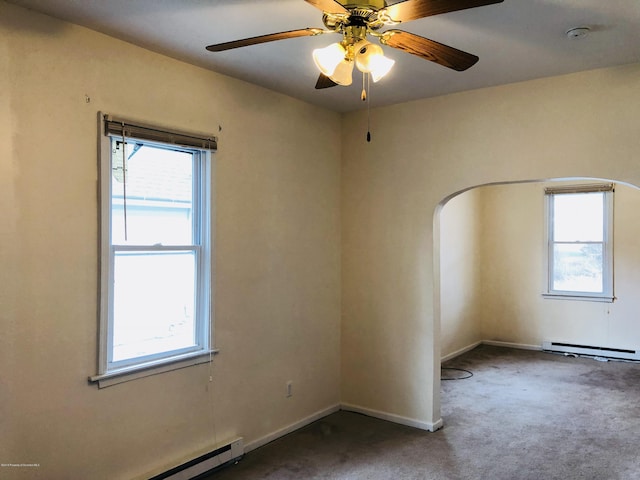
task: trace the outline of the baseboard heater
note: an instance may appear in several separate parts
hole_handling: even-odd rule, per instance
[[[244,453],[243,438],[239,438],[216,449],[168,470],[165,472],[150,478],[149,480],[193,480],[218,468],[226,464],[239,460]]]
[[[581,345],[557,342],[543,341],[542,349],[545,351],[567,353],[580,355],[606,357],[606,358],[630,360],[640,361],[640,351],[636,350],[628,349],[611,348],[607,347]]]

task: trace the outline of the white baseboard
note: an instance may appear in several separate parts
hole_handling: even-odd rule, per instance
[[[520,349],[528,350],[541,351],[543,346],[539,345],[535,345],[523,344],[507,342],[487,340],[483,340],[481,343],[485,345],[495,346],[500,347],[504,347]]]
[[[337,404],[326,409],[317,412],[311,415],[289,425],[263,437],[245,444],[244,451],[246,453],[269,443],[296,430],[304,427],[316,421],[340,410],[340,405]]]
[[[442,418],[433,423],[425,422],[400,416],[353,405],[345,404],[331,406],[326,409],[322,410],[258,439],[244,445],[244,453],[247,453],[308,425],[329,415],[341,410],[354,412],[404,425],[434,432],[442,428],[443,424]]]
[[[475,348],[483,343],[482,341],[478,341],[460,349],[454,352],[448,354],[441,358],[441,362],[445,362],[451,359],[461,355]]]
[[[315,413],[263,437],[245,444],[244,451],[246,453],[269,443],[279,438],[340,410],[348,411],[358,413],[388,421],[429,431],[434,432],[443,427],[443,420],[439,419],[432,423],[375,410],[351,404],[338,404]],[[482,340],[447,355],[441,359],[441,362],[447,361],[475,348],[481,344],[502,347],[516,348],[530,350],[542,350],[541,346],[486,340]]]
[[[372,417],[400,424],[434,432],[442,428],[443,424],[442,418],[433,423],[426,422],[401,416],[350,404],[341,404],[341,410],[342,410],[363,414]]]
[[[471,344],[456,351],[448,354],[441,358],[441,363],[445,362],[463,354],[475,348],[480,345],[484,345],[530,350],[538,351],[542,351],[542,345],[533,345],[499,341],[487,340],[483,340]]]

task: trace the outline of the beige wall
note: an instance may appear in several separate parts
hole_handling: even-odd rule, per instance
[[[340,402],[340,183],[341,123],[339,115],[266,90],[164,57],[97,33],[0,2],[0,311],[2,330],[0,337],[0,462],[5,463],[40,463],[40,468],[0,470],[0,478],[83,479],[130,479],[237,434],[251,443]],[[212,365],[214,381],[209,384],[210,366],[205,364],[133,381],[100,390],[86,379],[96,373],[97,353],[98,229],[97,206],[97,115],[100,111],[185,130],[216,133],[221,125],[215,184],[217,211],[216,231],[215,344],[221,351]],[[294,397],[285,399],[285,382],[294,381]]]
[[[640,186],[640,135],[640,64],[630,65],[483,89],[372,110],[373,141],[368,145],[359,135],[343,136],[342,215],[343,263],[342,402],[433,425],[440,420],[439,392],[440,324],[440,251],[433,246],[438,237],[438,206],[451,195],[471,187],[488,183],[575,177],[610,178]],[[346,124],[364,131],[367,114],[359,111],[345,116]]]
[[[532,183],[481,187],[482,219],[482,294],[479,306],[483,339],[540,346],[544,340],[562,341],[580,344],[632,349],[640,348],[640,327],[637,323],[637,313],[640,309],[640,297],[636,293],[640,285],[640,223],[636,214],[640,209],[640,190],[621,184],[616,185],[614,208],[614,263],[615,303],[606,303],[543,299],[540,294],[544,291],[545,262],[544,213],[544,184]]]
[[[442,358],[446,357],[481,341],[482,310],[483,262],[482,242],[484,238],[482,234],[485,224],[482,217],[482,189],[473,189],[451,199],[440,211],[440,233],[439,240],[440,262],[441,333],[440,340]]]
[[[640,224],[635,213],[640,209],[640,189],[623,184],[616,185],[614,208],[614,278],[616,299],[614,303],[543,299],[541,295],[545,287],[545,220],[544,187],[550,183],[535,182],[485,186],[472,189],[452,198],[440,211],[440,298],[441,354],[444,358],[484,340],[540,347],[545,339],[579,344],[631,349],[640,348],[640,329],[636,321],[636,313],[640,308],[640,298],[635,294],[640,284],[640,253],[638,247]],[[589,179],[577,179],[566,183],[587,183]]]
[[[1,372],[0,377],[0,460],[18,463],[41,463],[40,469],[10,471],[15,478],[68,478],[71,468],[77,478],[132,478],[228,436],[241,435],[252,443],[340,402],[410,420],[427,428],[439,422],[440,290],[439,210],[442,201],[460,190],[492,182],[583,176],[610,178],[640,185],[638,165],[640,113],[640,64],[463,93],[372,110],[373,141],[369,144],[352,130],[366,131],[365,112],[341,116],[269,91],[172,60],[82,28],[23,10],[0,1],[0,258]],[[221,124],[216,183],[216,346],[222,350],[212,366],[214,382],[209,384],[210,366],[200,365],[99,390],[86,382],[96,369],[97,286],[96,114],[98,110],[182,129],[215,132]],[[285,381],[294,381],[294,398],[284,399]]]

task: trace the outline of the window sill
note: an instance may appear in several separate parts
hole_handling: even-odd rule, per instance
[[[116,370],[110,372],[89,377],[89,383],[97,383],[100,389],[137,379],[179,369],[185,368],[191,366],[210,362],[213,355],[217,354],[219,350],[215,349],[210,351],[193,353],[187,354],[169,359],[157,360],[157,361]]]
[[[608,296],[579,295],[567,294],[543,293],[542,297],[546,299],[559,300],[564,300],[585,301],[607,303],[613,303],[616,297]]]

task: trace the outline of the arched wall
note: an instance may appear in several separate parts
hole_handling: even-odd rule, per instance
[[[342,196],[342,402],[368,412],[381,412],[392,418],[433,430],[440,424],[438,323],[437,288],[438,265],[434,258],[434,238],[438,238],[434,217],[443,199],[480,184],[576,177],[611,178],[640,186],[640,63],[478,90],[372,110],[372,143],[366,143],[358,131],[365,131],[365,113],[351,113],[342,120],[350,134],[343,137]]]
[[[640,209],[640,188],[610,179],[573,178],[568,180],[556,179],[552,182],[525,182],[478,186],[445,200],[435,219],[440,231],[434,239],[434,269],[439,272],[434,288],[441,290],[435,301],[435,310],[441,313],[434,318],[440,325],[441,356],[445,360],[469,349],[483,341],[493,341],[539,349],[545,339],[579,344],[634,349],[640,344],[640,328],[636,328],[640,299],[636,293],[640,283],[640,252],[637,247],[640,230],[637,213]],[[544,187],[554,184],[581,184],[615,182],[614,221],[613,233],[615,302],[609,303],[546,299],[542,297],[546,280],[545,260],[546,256]]]

